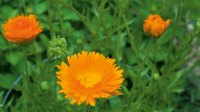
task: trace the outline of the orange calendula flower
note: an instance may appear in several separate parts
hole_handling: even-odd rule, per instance
[[[144,21],[143,28],[144,32],[151,35],[153,37],[158,37],[165,31],[169,24],[170,24],[171,20],[169,19],[165,21],[159,16],[161,15],[153,14],[151,15],[149,15],[147,19]]]
[[[11,19],[7,19],[9,20],[4,24],[3,23],[2,29],[3,27],[3,31],[4,39],[5,37],[8,41],[16,43],[22,43],[32,41],[42,30],[41,26],[40,26],[38,21],[36,20],[36,16],[34,15],[22,15]]]
[[[120,87],[124,79],[122,76],[123,70],[119,70],[119,66],[118,68],[115,64],[114,65],[115,61],[114,59],[106,58],[101,54],[93,52],[89,53],[85,52],[87,51],[82,51],[82,53],[76,54],[72,56],[67,58],[69,65],[65,64],[63,61],[60,66],[56,66],[61,70],[57,73],[57,78],[59,79],[58,83],[61,87],[62,89],[58,92],[60,92],[65,94],[65,98],[68,99],[72,98],[71,104],[78,103],[76,104],[80,105],[85,102],[87,103],[85,104],[90,104],[91,106],[95,106],[95,99],[98,98],[108,98],[114,95],[120,95]]]

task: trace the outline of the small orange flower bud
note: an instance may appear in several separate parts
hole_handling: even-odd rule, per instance
[[[153,37],[158,37],[165,31],[169,24],[170,24],[171,20],[169,19],[165,21],[159,16],[161,15],[153,14],[151,15],[149,15],[147,19],[144,21],[143,28],[144,32],[151,35]]]
[[[4,24],[2,25],[4,38],[6,38],[8,41],[16,43],[20,43],[29,42],[33,40],[38,34],[42,32],[41,24],[40,26],[39,23],[36,19],[36,16],[34,15],[21,15],[20,17],[20,15],[18,16],[17,17],[8,19],[8,21]]]

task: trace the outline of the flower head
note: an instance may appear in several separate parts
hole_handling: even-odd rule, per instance
[[[34,15],[21,15],[20,17],[20,15],[18,16],[17,17],[8,19],[8,20],[4,25],[3,23],[2,29],[3,27],[3,31],[4,39],[5,37],[8,41],[16,43],[22,43],[32,41],[42,30],[41,26],[40,26],[38,21],[36,20],[36,16]]]
[[[154,37],[158,37],[165,31],[169,24],[170,24],[171,20],[169,19],[165,21],[159,16],[161,15],[153,14],[151,16],[150,14],[146,20],[145,20],[143,25],[143,29],[145,33],[149,34]]]
[[[98,98],[108,98],[114,95],[120,95],[120,87],[124,79],[122,77],[123,70],[119,70],[119,66],[118,68],[114,63],[115,61],[114,59],[106,58],[101,54],[93,52],[89,53],[85,52],[87,51],[82,51],[82,53],[76,54],[72,56],[67,58],[69,65],[65,64],[63,61],[60,66],[56,66],[61,70],[57,73],[57,78],[59,79],[58,83],[61,87],[63,89],[58,92],[64,93],[66,99],[72,98],[71,104],[78,103],[78,105],[83,104],[81,103],[86,102],[86,104],[90,104],[91,106],[95,106],[95,99]]]

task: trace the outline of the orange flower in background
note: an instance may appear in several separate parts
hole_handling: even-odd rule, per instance
[[[71,104],[78,103],[76,104],[80,105],[85,102],[87,103],[85,104],[90,104],[91,106],[95,106],[95,99],[98,98],[108,98],[114,95],[120,95],[120,87],[124,79],[122,77],[123,70],[119,70],[119,66],[118,68],[115,64],[114,65],[115,61],[114,59],[106,58],[101,54],[93,52],[89,53],[85,52],[87,51],[82,51],[82,53],[76,54],[72,56],[67,58],[69,65],[65,64],[63,61],[60,66],[56,66],[61,70],[57,73],[57,78],[59,79],[58,83],[61,87],[62,88],[59,92],[65,94],[65,98],[68,99],[72,98]]]
[[[153,14],[151,15],[149,15],[147,19],[144,21],[143,28],[144,32],[151,35],[153,37],[158,37],[165,31],[169,24],[170,24],[171,20],[169,19],[165,21],[159,16],[161,15]]]
[[[9,20],[4,24],[3,23],[2,29],[3,27],[3,31],[4,39],[5,37],[8,41],[16,43],[20,43],[29,42],[33,40],[38,34],[42,32],[42,30],[41,26],[40,26],[38,21],[36,20],[36,16],[34,15],[22,15],[11,19],[7,19]]]

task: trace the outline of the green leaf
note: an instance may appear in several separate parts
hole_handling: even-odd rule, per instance
[[[63,15],[63,19],[66,20],[80,21],[80,18],[76,13],[69,9],[65,9],[67,10],[60,10],[63,12],[61,12]]]
[[[7,89],[13,88],[12,87],[12,85],[17,78],[16,75],[6,74],[2,75],[1,73],[0,76],[0,87]]]
[[[6,59],[10,64],[15,65],[20,62],[23,58],[23,54],[21,52],[15,51],[13,52],[9,52],[11,53],[6,54]]]
[[[4,95],[4,91],[1,91],[0,94],[0,101],[3,101]],[[1,103],[0,106],[1,108]],[[0,110],[0,112],[1,112],[1,111]]]
[[[48,47],[49,45],[49,39],[46,35],[42,34],[41,33],[40,37],[42,44],[46,46],[44,47]]]
[[[37,14],[42,14],[47,11],[47,5],[45,1],[42,2],[33,6],[34,12]]]
[[[5,112],[1,106],[0,104],[0,112]]]
[[[3,5],[5,6],[1,6],[0,11],[0,16],[7,18],[16,16],[18,14],[18,10],[14,9],[13,9],[9,6],[7,5]],[[9,12],[9,13],[8,14],[8,12]]]
[[[109,100],[110,102],[111,108],[117,109],[116,108],[116,107],[120,108],[121,102],[120,98],[118,97],[114,97]]]
[[[6,40],[1,38],[4,38],[0,36],[0,50],[4,50],[8,49],[8,45],[6,44]]]
[[[175,75],[173,76],[173,78],[171,78],[170,84],[166,88],[167,88],[167,90],[170,90],[171,91],[181,92],[182,91],[182,88],[175,88],[175,87],[177,87],[177,84],[179,81],[181,79],[185,72],[185,70],[181,70],[176,73]],[[175,88],[175,89],[174,89]]]

